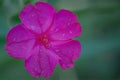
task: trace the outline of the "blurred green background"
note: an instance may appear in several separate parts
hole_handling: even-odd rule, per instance
[[[33,3],[33,4],[37,1],[44,1],[48,2],[54,6],[55,6],[56,10],[62,9],[63,8],[68,9],[76,13],[78,16],[82,26],[83,31],[82,35],[78,38],[77,39],[81,42],[82,46],[82,51],[81,55],[79,59],[75,61],[75,67],[72,69],[65,70],[63,71],[58,65],[50,79],[46,79],[49,80],[120,80],[120,0],[0,0],[0,80],[46,80],[42,78],[36,79],[32,77],[32,76],[28,74],[24,67],[24,62],[21,60],[14,59],[9,56],[5,51],[4,49],[5,41],[5,37],[9,29],[13,27],[16,24],[20,23],[20,21],[18,15],[21,10],[25,5],[29,3]]]

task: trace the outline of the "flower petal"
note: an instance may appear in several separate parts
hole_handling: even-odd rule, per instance
[[[40,51],[39,46],[35,46],[31,51],[31,55],[32,54],[29,58],[25,60],[25,67],[28,72],[33,76],[37,78],[39,78],[41,74],[40,62],[39,53],[39,49]]]
[[[81,31],[81,27],[79,23],[76,23],[69,25],[67,28],[61,29],[56,32],[53,34],[51,34],[51,38],[55,40],[66,40],[71,39],[80,35],[82,30]]]
[[[6,37],[8,43],[15,42],[20,42],[26,40],[33,39],[34,37],[34,35],[28,31],[23,28],[24,25],[20,24],[17,25],[11,29],[7,35],[7,39]]]
[[[58,61],[58,59],[51,51],[46,49],[41,45],[40,44],[39,48],[37,47],[32,50],[32,54],[30,58],[28,58],[25,62],[25,66],[28,72],[33,75],[33,76],[37,78],[41,75],[46,78],[50,77],[51,76]]]
[[[58,54],[61,56],[59,57],[62,57],[59,61],[61,68],[64,69],[73,68],[74,66],[74,64],[72,60],[66,56],[62,54]]]
[[[50,33],[52,38],[56,40],[67,40],[75,37],[80,35],[81,33],[81,28],[80,23],[77,22],[77,16],[73,13],[67,10],[61,10],[57,13],[56,13],[54,21],[49,33]]]
[[[56,13],[53,24],[50,30],[49,29],[49,34],[52,34],[50,35],[54,38],[52,39],[65,40],[70,39],[80,35],[81,33],[81,28],[80,23],[77,22],[77,16],[73,13],[71,11],[65,10],[60,10],[60,11]]]
[[[19,42],[9,43],[5,45],[5,48],[10,56],[14,58],[23,59],[27,58],[30,54],[31,53],[29,53],[33,46],[35,42],[35,40],[25,40],[27,41]]]
[[[41,52],[41,61],[42,75],[43,77],[47,78],[51,76],[58,62],[58,56],[57,58],[55,54],[52,54],[54,53],[49,50],[45,49]]]
[[[26,5],[23,9],[20,14],[20,18],[22,22],[25,26],[26,28],[36,33],[41,33],[42,31],[41,32],[41,27],[40,26],[42,25],[39,24],[38,15],[36,14],[36,10],[34,6],[31,4],[27,4],[29,5]]]
[[[58,45],[54,45],[53,48],[56,53],[61,59],[60,60],[60,64],[63,69],[69,68],[73,67],[73,63],[72,60],[78,59],[78,58],[80,55],[81,50],[81,46],[79,42],[80,41],[71,40],[73,41],[68,42],[64,44]]]
[[[52,23],[54,13],[54,9],[50,4],[43,2],[37,2],[35,6],[34,6],[31,4],[29,4],[26,6],[24,8],[21,12],[20,14],[20,18],[23,24],[27,26],[25,27],[31,30],[36,33],[41,33],[45,31],[49,28],[51,23]]]
[[[74,23],[77,22],[77,16],[73,13],[70,11],[62,9],[63,10],[58,11],[55,15],[53,24],[51,28],[51,30],[52,32],[57,31],[56,29],[60,30],[58,29],[62,29],[68,27],[69,25]]]
[[[47,3],[43,2],[37,2],[35,7],[36,7],[39,20],[39,21],[41,25],[41,27],[43,32],[47,30],[50,26],[52,22],[55,11],[53,6]]]

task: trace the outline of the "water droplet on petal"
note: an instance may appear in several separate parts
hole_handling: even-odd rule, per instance
[[[34,17],[34,15],[30,15],[33,17]]]
[[[16,41],[16,38],[13,38],[13,41]]]
[[[68,22],[68,27],[70,24],[70,22]]]
[[[72,34],[72,31],[69,31],[70,34]]]
[[[43,50],[40,49],[39,51],[41,52]]]
[[[35,69],[36,73],[38,70],[36,67]]]
[[[24,50],[27,50],[26,46],[25,48],[24,46]]]
[[[73,21],[71,20],[73,19],[69,18],[69,22]]]
[[[63,38],[65,35],[66,34],[62,34]]]
[[[25,19],[26,18],[22,18],[24,22]]]
[[[54,51],[59,52],[59,50],[57,49]]]
[[[59,31],[57,30],[59,29],[55,29],[55,32]]]

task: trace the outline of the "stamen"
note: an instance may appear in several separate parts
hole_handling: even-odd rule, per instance
[[[45,35],[41,35],[38,39],[39,42],[43,44],[46,48],[49,48],[49,41],[47,36]]]

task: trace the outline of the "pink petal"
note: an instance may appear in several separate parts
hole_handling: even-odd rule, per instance
[[[34,6],[31,4],[27,4],[29,5],[26,5],[23,9],[20,14],[20,18],[22,22],[26,27],[28,29],[32,31],[37,33],[41,33],[41,29],[40,26],[42,25],[39,24],[38,15],[36,14],[36,10]]]
[[[60,64],[63,69],[69,68],[73,67],[73,63],[72,60],[78,59],[78,58],[80,55],[81,50],[81,46],[79,42],[80,41],[71,40],[73,41],[68,42],[64,44],[58,45],[54,45],[53,48],[56,53],[61,59],[60,60]]]
[[[55,29],[62,29],[68,27],[69,25],[74,23],[77,22],[77,16],[73,13],[67,10],[61,10],[55,14],[54,22],[52,26],[51,31],[53,31],[53,32],[58,30]]]
[[[27,40],[22,42],[18,42],[10,43],[6,44],[5,48],[10,56],[14,58],[23,59],[27,58],[30,54],[30,52],[35,42],[35,40]]]
[[[69,27],[59,30],[53,34],[51,36],[52,39],[57,40],[66,40],[71,39],[80,35],[82,30],[81,31],[81,27],[79,23],[75,23],[68,26]]]
[[[36,47],[32,50],[32,54],[30,58],[28,58],[25,62],[25,66],[28,72],[32,75],[37,78],[41,75],[46,78],[50,77],[51,76],[58,61],[58,58],[50,51],[46,49],[41,45],[41,46],[38,47],[40,48]]]
[[[48,30],[48,28],[52,22],[53,17],[54,13],[54,8],[50,5],[48,3],[42,2],[37,2],[35,6],[34,6],[31,4],[29,4],[26,6],[24,8],[21,12],[20,14],[20,18],[23,24],[27,26],[25,27],[32,31],[36,33],[41,33],[45,31],[47,28]]]
[[[34,38],[34,35],[27,30],[26,30],[22,27],[25,25],[19,24],[17,25],[11,29],[7,35],[7,42],[11,43],[12,42],[20,42],[25,40],[29,40]]]
[[[41,51],[41,61],[42,75],[43,77],[47,78],[51,76],[58,62],[58,57],[52,52],[50,50],[44,49],[45,50]]]
[[[55,11],[54,12],[54,7],[51,5],[47,3],[43,2],[37,2],[35,7],[36,7],[39,20],[39,21],[41,25],[40,27],[41,27],[43,32],[47,30],[50,26],[52,22]]]
[[[56,13],[54,21],[52,26],[49,32],[49,35],[50,33],[53,39],[65,40],[73,38],[80,35],[81,33],[81,27],[79,23],[77,21],[77,16],[73,13],[67,10],[60,10],[60,11]]]
[[[39,52],[40,48],[39,50],[39,46],[37,46],[33,48],[30,53],[32,54],[29,58],[25,60],[25,67],[30,74],[35,77],[38,78],[40,77],[41,73],[40,63]]]
[[[59,61],[60,65],[62,69],[74,68],[72,67],[74,67],[73,61],[69,58],[68,57],[63,55],[64,54],[58,54],[62,57]]]

